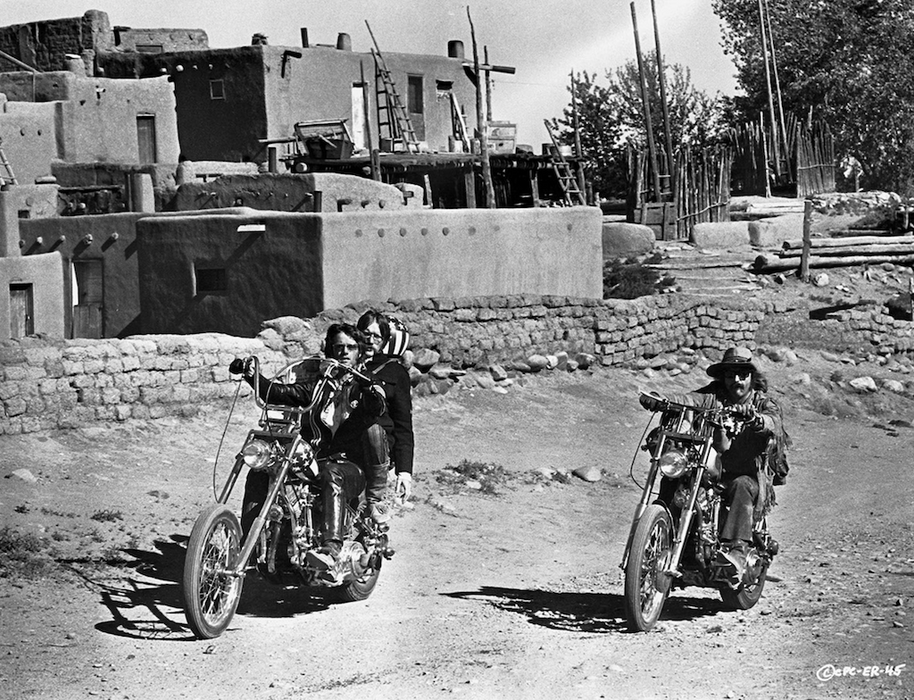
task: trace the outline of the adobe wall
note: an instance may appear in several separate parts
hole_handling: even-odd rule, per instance
[[[63,260],[57,253],[21,257],[0,257],[0,339],[8,339],[11,333],[10,310],[10,286],[16,284],[31,284],[32,293],[34,333],[60,338],[64,336],[65,325],[63,285]]]
[[[80,55],[83,51],[107,50],[113,43],[113,37],[107,13],[95,10],[89,10],[79,17],[61,18],[0,27],[0,50],[42,71],[55,71],[64,69],[66,64],[66,54]],[[5,61],[0,63],[0,71],[20,70]]]
[[[188,183],[180,186],[174,199],[176,211],[191,211],[242,206],[257,210],[292,212],[315,212],[314,192],[320,192],[320,211],[328,213],[373,210],[398,210],[406,207],[402,191],[395,186],[356,176],[331,173],[297,174],[288,173],[278,174],[263,173],[255,175],[232,175],[220,177],[212,181]]]
[[[175,96],[166,76],[141,80],[121,80],[81,77],[69,71],[56,71],[40,74],[26,72],[0,73],[0,90],[12,102],[54,102],[57,157],[68,162],[139,163],[137,120],[138,115],[155,116],[157,162],[177,163],[179,153]],[[47,171],[49,163],[39,165]]]
[[[67,265],[74,258],[103,260],[104,287],[105,291],[103,321],[104,334],[111,337],[139,333],[139,293],[136,281],[138,276],[136,236],[136,221],[147,214],[123,213],[103,216],[80,216],[25,220],[19,220],[18,227],[24,258],[31,259],[38,253],[53,253]],[[68,295],[70,272],[67,268],[57,278],[52,286]]]
[[[0,87],[0,136],[4,153],[13,170],[19,184],[33,184],[36,178],[52,174],[50,164],[58,155],[55,124],[56,108],[53,103],[32,103],[7,101]]]
[[[364,212],[341,217],[322,216],[324,273],[324,308],[340,307],[361,299],[511,295],[533,293],[598,298],[602,297],[602,225],[600,209],[593,207],[545,209],[451,210],[412,210],[408,212]]]

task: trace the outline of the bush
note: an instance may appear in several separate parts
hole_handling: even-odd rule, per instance
[[[658,262],[661,258],[657,253],[642,261],[632,258],[625,260],[611,260],[604,263],[603,278],[603,298],[612,298],[631,299],[660,293],[663,289],[675,286],[675,279],[668,275],[661,276],[657,270],[645,265]]]

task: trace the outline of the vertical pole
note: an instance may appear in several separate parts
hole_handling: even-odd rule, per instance
[[[469,7],[467,7],[467,14],[470,26],[473,51],[474,71],[476,82],[476,100],[477,130],[481,146],[481,153],[482,173],[486,194],[486,208],[495,208],[494,187],[492,183],[490,160],[489,159],[487,130],[483,118],[482,81],[475,30],[471,16]]]
[[[492,121],[492,102],[491,95],[492,89],[491,72],[488,68],[484,71],[485,77],[485,85],[486,119],[487,122]],[[484,65],[489,66],[488,46],[484,46]]]
[[[776,176],[780,176],[780,166],[779,139],[777,133],[778,129],[773,102],[772,88],[768,52],[768,43],[763,6],[763,0],[758,0],[760,28],[763,58],[765,66],[766,85],[771,127],[773,139],[772,147],[774,171]]]
[[[812,200],[806,199],[804,205],[803,234],[803,245],[801,255],[799,274],[801,279],[805,282],[809,282],[809,259],[811,247],[811,229],[812,207]]]
[[[777,97],[777,103],[783,142],[784,152],[784,157],[787,163],[788,175],[790,168],[790,160],[786,126],[782,102],[782,97],[779,82],[779,77],[770,18],[767,0],[763,0],[767,29],[767,35],[770,46],[771,57],[774,81],[774,86]]]
[[[653,133],[648,90],[645,75],[645,69],[640,44],[635,3],[631,1],[630,6],[632,17],[641,92],[650,161],[649,166],[653,171],[653,182],[656,201],[661,201],[661,191],[659,174],[657,166],[656,150]]]
[[[651,6],[653,17],[656,57],[658,68],[660,95],[662,110],[667,158],[667,173],[669,177],[669,188],[671,195],[675,200],[675,165],[668,103],[666,93],[665,69],[661,47],[655,0],[651,0]]]

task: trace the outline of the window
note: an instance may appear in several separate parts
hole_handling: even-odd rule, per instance
[[[163,45],[159,44],[136,44],[136,52],[144,54],[158,54],[163,53]]]
[[[23,210],[18,210],[18,218],[21,219],[29,219],[31,218],[31,214],[30,210],[26,209],[21,209]]]
[[[225,294],[227,291],[227,276],[225,268],[205,267],[195,267],[195,296],[205,294]]]
[[[422,76],[409,75],[408,78],[408,96],[407,101],[410,114],[418,114],[420,115],[424,113],[423,86],[423,80]]]
[[[217,80],[210,80],[210,95],[212,100],[225,100],[224,86],[224,82],[221,78]]]

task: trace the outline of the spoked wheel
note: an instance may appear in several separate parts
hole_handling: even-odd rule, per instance
[[[241,528],[236,516],[228,507],[222,504],[214,504],[202,512],[196,521],[188,543],[182,583],[182,591],[187,622],[196,636],[202,639],[214,638],[222,634],[230,623],[237,608],[241,595],[243,578],[229,573],[236,565],[241,546]]]
[[[656,623],[659,618],[670,588],[670,577],[665,573],[671,552],[672,528],[670,517],[666,509],[653,503],[645,509],[637,524],[625,570],[625,602],[628,625],[633,631],[649,631]]]
[[[747,610],[755,606],[758,602],[762,594],[767,577],[768,564],[764,564],[753,585],[749,586],[743,585],[734,590],[727,586],[724,586],[719,589],[724,606],[733,610]]]

